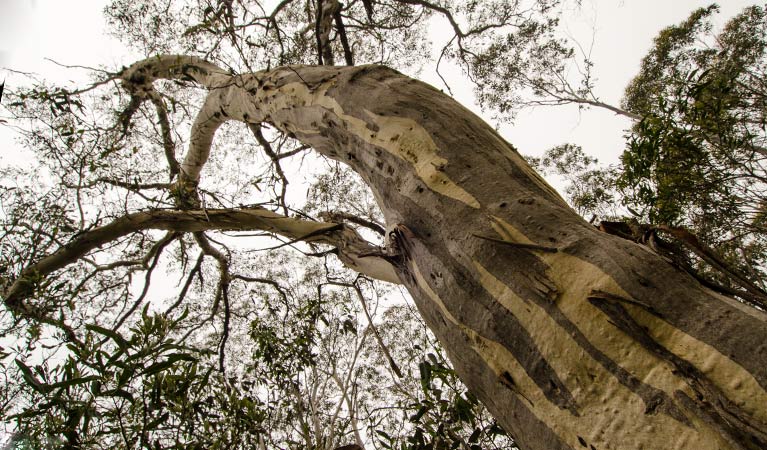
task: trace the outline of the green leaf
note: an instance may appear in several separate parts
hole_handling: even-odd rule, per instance
[[[391,441],[391,439],[390,435],[385,432],[381,430],[376,430],[376,434],[377,434],[385,438],[390,441]]]
[[[146,369],[142,374],[145,375],[151,375],[156,374],[165,370],[172,367],[175,363],[175,361],[168,360],[159,362],[153,364]]]
[[[426,392],[429,390],[432,373],[431,372],[431,366],[427,361],[422,361],[419,365],[420,381],[423,391]]]
[[[47,394],[50,390],[48,386],[40,382],[35,376],[31,369],[25,364],[16,358],[15,363],[19,368],[25,381],[36,391],[43,394]]]
[[[100,395],[108,397],[120,397],[125,399],[133,403],[134,399],[133,395],[129,392],[125,390],[121,389],[113,389],[115,390],[105,391]]]
[[[120,374],[118,378],[118,386],[122,386],[126,384],[135,373],[135,368],[131,366],[127,367],[125,367]]]
[[[145,430],[150,430],[154,429],[159,425],[163,423],[167,420],[169,416],[169,412],[166,411],[159,417],[148,424],[146,425]]]
[[[454,407],[456,414],[459,421],[467,422],[471,422],[475,419],[475,415],[472,409],[472,405],[461,396],[457,396],[454,400]]]
[[[48,385],[48,389],[52,389],[65,388],[77,385],[88,383],[92,381],[100,380],[100,376],[93,375],[92,376],[80,377],[62,381]]]
[[[424,405],[419,408],[419,410],[414,415],[410,416],[409,420],[412,422],[418,422],[428,411],[431,407],[431,405]]]
[[[185,353],[174,353],[167,356],[167,361],[173,363],[180,361],[198,362],[197,358],[189,354]]]
[[[108,337],[115,341],[121,350],[125,350],[130,345],[128,341],[115,331],[91,324],[86,325],[86,329]]]

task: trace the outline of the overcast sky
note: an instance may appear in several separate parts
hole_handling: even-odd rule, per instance
[[[0,0],[0,67],[31,72],[61,81],[84,75],[82,71],[64,71],[45,59],[49,58],[62,63],[96,66],[106,64],[115,66],[129,64],[135,58],[125,54],[124,49],[105,34],[101,11],[107,0]],[[586,48],[591,47],[597,81],[596,90],[602,101],[618,104],[625,86],[638,70],[640,59],[646,53],[658,31],[664,27],[681,21],[695,8],[707,5],[711,2],[696,0],[584,0],[582,9],[566,15],[566,30]],[[605,111],[595,110],[581,112],[575,107],[541,107],[521,112],[513,126],[503,126],[500,132],[524,154],[538,155],[548,148],[567,142],[580,144],[590,153],[609,163],[615,163],[621,151],[623,130],[630,126],[627,120]],[[718,16],[719,24],[755,1],[726,0],[720,2],[722,11]],[[0,128],[0,165],[19,153],[6,131]],[[459,74],[454,74],[451,83],[457,98],[464,104],[470,104],[472,99],[470,89],[455,89],[461,82]],[[0,68],[0,80],[5,78],[10,85],[20,77]],[[424,80],[442,88],[438,79],[424,70]]]

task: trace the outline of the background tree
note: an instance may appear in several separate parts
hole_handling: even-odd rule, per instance
[[[17,423],[20,442],[42,440],[66,448],[113,445],[131,448],[309,446],[331,449],[346,440],[361,443],[360,422],[368,420],[372,446],[438,448],[508,443],[478,406],[479,398],[525,448],[613,448],[618,445],[717,448],[758,448],[765,444],[764,314],[705,288],[660,257],[588,225],[491,128],[437,90],[381,66],[337,67],[332,62],[382,62],[420,30],[411,23],[431,14],[447,19],[456,37],[443,53],[479,63],[486,52],[518,52],[520,83],[561,70],[568,54],[553,33],[556,23],[554,2],[451,5],[422,2],[282,2],[268,13],[255,3],[114,2],[108,13],[147,58],[118,71],[102,70],[89,88],[67,89],[41,84],[12,93],[14,123],[24,123],[26,144],[38,152],[41,167],[30,174],[8,172],[3,263],[6,334],[18,337],[11,350],[16,363],[6,366],[15,398],[5,406]],[[391,352],[365,304],[379,289],[339,268],[334,258],[366,276],[405,285],[473,395],[463,391],[437,350],[418,361],[419,383],[397,382],[409,352]],[[286,185],[291,169],[281,163],[292,157],[310,165],[309,147],[329,159],[346,162],[370,188],[381,213],[361,205],[343,209],[341,200],[365,200],[353,190],[340,199],[335,174],[325,175],[307,209],[292,203]],[[413,424],[393,430],[394,419],[375,409],[381,397],[359,395],[365,379],[357,356],[372,340],[386,361],[403,402],[389,402]],[[255,259],[258,252],[289,246],[324,263],[297,274],[269,273],[277,258]],[[179,280],[176,292],[164,292],[150,282],[159,273]],[[197,56],[156,55],[179,49],[220,62],[224,68]],[[316,204],[332,208],[317,222]],[[243,355],[241,341],[252,342],[253,355]],[[39,180],[46,171],[56,180],[47,186]],[[323,65],[275,67],[296,61]],[[260,238],[281,235],[281,244]],[[716,317],[720,330],[707,326]],[[348,301],[362,299],[353,311]]]
[[[606,221],[604,227],[632,239],[654,245],[711,287],[759,305],[765,305],[764,286],[765,233],[760,221],[764,194],[765,121],[764,110],[764,77],[767,36],[764,7],[754,6],[731,18],[718,34],[714,34],[711,19],[719,7],[714,5],[694,11],[684,23],[666,28],[658,35],[650,52],[644,57],[640,71],[627,88],[621,108],[610,109],[635,120],[619,168],[585,168],[596,164],[575,147],[565,145],[551,150],[537,163],[568,178],[570,201],[579,212],[594,215]],[[641,227],[615,224],[621,214],[614,210],[606,212],[599,199],[619,199],[628,209],[628,219]]]
[[[627,89],[623,107],[642,118],[629,137],[627,150],[622,157],[623,171],[619,184],[628,194],[627,201],[650,222],[675,227],[683,226],[692,230],[703,244],[713,248],[733,271],[764,289],[765,233],[760,221],[765,185],[765,92],[764,80],[767,51],[767,26],[764,7],[752,6],[731,19],[720,33],[712,38],[709,18],[717,9],[713,6],[694,12],[685,23],[665,29],[658,37],[651,53],[644,58],[641,71]],[[704,264],[703,270],[713,279],[732,287],[748,288],[709,268]]]

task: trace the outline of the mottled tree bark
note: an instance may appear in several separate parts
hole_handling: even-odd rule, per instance
[[[384,67],[292,67],[235,77],[190,58],[164,57],[141,62],[126,71],[126,83],[149,82],[154,78],[182,77],[195,79],[211,90],[193,131],[192,144],[180,171],[189,179],[197,179],[217,126],[224,121],[268,122],[325,155],[349,164],[369,184],[388,222],[390,258],[402,283],[408,288],[425,320],[445,347],[460,377],[525,449],[767,449],[767,315],[711,291],[646,248],[599,231],[584,221],[527,165],[516,150],[483,121],[438,90]]]
[[[438,90],[383,67],[361,67],[346,70],[311,68],[282,69],[265,76],[264,87],[253,95],[251,104],[264,113],[262,118],[333,158],[347,162],[370,185],[384,213],[397,251],[402,254],[399,273],[430,327],[443,344],[462,379],[525,449],[736,449],[767,448],[767,320],[764,314],[707,290],[688,275],[637,244],[601,233],[585,222],[526,164],[517,151],[481,120]]]

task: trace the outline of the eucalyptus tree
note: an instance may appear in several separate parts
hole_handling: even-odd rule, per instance
[[[147,57],[118,70],[103,69],[91,86],[74,90],[41,85],[11,93],[14,121],[24,126],[27,145],[35,149],[54,183],[6,181],[3,286],[7,333],[26,334],[29,345],[18,350],[15,374],[27,399],[16,416],[20,424],[43,423],[64,448],[109,445],[146,448],[266,446],[265,414],[258,388],[243,396],[232,370],[248,335],[234,323],[246,317],[258,359],[282,375],[285,390],[296,372],[328,375],[316,387],[354,365],[339,355],[318,366],[314,350],[322,348],[299,331],[335,323],[333,330],[355,329],[353,321],[321,319],[326,283],[364,297],[361,278],[345,278],[334,258],[362,276],[404,286],[470,392],[453,395],[454,413],[444,415],[435,433],[446,432],[454,446],[477,446],[475,432],[463,440],[448,420],[478,420],[465,414],[479,399],[523,449],[679,448],[754,449],[767,446],[767,318],[763,312],[710,289],[647,247],[601,231],[581,219],[494,129],[445,94],[383,64],[411,70],[424,55],[425,18],[444,18],[453,32],[438,56],[456,59],[481,86],[498,60],[517,58],[504,77],[533,90],[560,76],[571,53],[555,35],[557,1],[437,3],[418,0],[282,2],[268,9],[256,2],[114,1],[106,11],[121,35]],[[286,185],[293,168],[282,164],[288,157],[310,162],[307,151],[346,165],[369,187],[378,210],[364,205],[312,215],[293,206]],[[252,249],[265,250],[262,234],[282,236],[283,244],[322,260],[325,280],[315,295],[294,294],[296,306],[284,300],[283,283],[264,275],[271,263],[253,257]],[[445,399],[429,391],[436,375],[446,387],[452,384],[436,354],[418,368],[425,395],[411,420],[415,425],[430,412],[442,412]],[[177,294],[150,293],[150,279],[158,270],[181,277]],[[371,445],[438,448],[448,441],[423,439],[425,427],[410,440],[376,439]],[[259,318],[272,307],[275,317],[304,324],[281,336]],[[25,361],[20,354],[37,345],[63,350],[42,361]],[[315,404],[307,415],[300,411],[306,399],[300,397],[290,409],[314,420],[328,410]],[[381,334],[370,328],[393,373],[397,371]],[[316,433],[303,441],[325,449],[335,444]],[[198,378],[200,361],[213,357],[217,363]],[[339,402],[355,403],[341,381]],[[268,296],[249,292],[252,284],[272,289]],[[476,428],[490,437],[497,430],[492,426]],[[328,339],[355,339],[332,331]],[[340,425],[339,434],[360,428]]]

